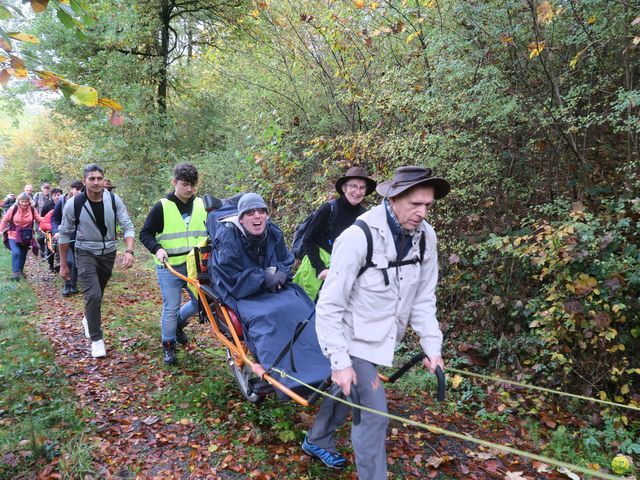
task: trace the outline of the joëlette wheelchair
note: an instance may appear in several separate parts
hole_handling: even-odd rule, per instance
[[[168,263],[164,264],[173,274],[185,281],[198,301],[198,313],[200,323],[209,323],[215,338],[226,348],[226,360],[245,399],[252,403],[258,403],[271,393],[278,392],[304,406],[312,406],[324,392],[333,384],[328,376],[308,397],[309,390],[304,388],[299,391],[289,388],[273,376],[273,372],[267,371],[258,376],[254,372],[254,365],[260,364],[249,351],[245,343],[242,323],[234,311],[223,303],[211,286],[208,263],[211,252],[211,241],[207,244],[195,247],[189,255],[188,263],[189,276],[185,276],[175,270]],[[425,357],[425,353],[418,353],[389,377],[380,374],[382,381],[393,383]],[[445,388],[445,379],[443,371],[438,366],[436,373],[438,383],[437,398],[440,401],[444,400]],[[286,346],[273,364],[276,365],[289,352]],[[296,329],[289,344],[290,349],[302,329]],[[352,389],[352,396],[349,400],[359,405],[356,389]],[[354,409],[353,420],[358,423],[360,409]],[[209,204],[205,197],[205,205]]]
[[[301,405],[308,406],[317,401],[319,394],[305,398],[299,393],[284,385],[269,372],[264,373],[261,378],[253,373],[254,364],[259,363],[249,351],[245,343],[242,323],[234,311],[223,303],[210,285],[210,279],[206,264],[211,245],[195,247],[192,253],[198,269],[197,278],[182,275],[168,264],[164,264],[172,273],[188,283],[189,287],[196,297],[198,302],[198,312],[200,323],[209,323],[215,338],[226,348],[226,360],[245,399],[252,403],[259,403],[269,394],[276,390],[289,397]],[[286,347],[278,357],[281,358],[288,353]],[[295,343],[296,336],[295,331],[291,343]]]

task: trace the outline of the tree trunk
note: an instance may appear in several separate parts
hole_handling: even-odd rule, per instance
[[[170,31],[171,12],[174,5],[172,1],[166,0],[161,0],[160,7],[160,18],[161,22],[159,51],[160,55],[160,66],[157,91],[157,101],[159,113],[162,114],[166,113],[168,89],[168,74]]]

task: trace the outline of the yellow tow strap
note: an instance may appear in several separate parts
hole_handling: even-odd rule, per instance
[[[302,381],[282,370],[272,367],[272,370],[280,374],[283,378],[287,377],[305,387],[326,397],[342,403],[351,407],[386,417],[406,425],[410,425],[427,430],[434,433],[450,436],[464,441],[468,441],[489,448],[491,448],[537,461],[576,472],[607,480],[624,480],[624,477],[609,474],[584,467],[571,464],[548,457],[497,444],[476,438],[470,435],[463,434],[447,430],[436,426],[423,423],[391,414],[353,403],[320,390]],[[453,371],[450,367],[447,371]]]
[[[569,393],[519,382],[508,380],[497,377],[480,374],[454,368],[447,367],[447,371],[469,376],[479,378],[497,383],[507,384],[529,389],[541,391],[557,395],[570,397],[586,401],[598,403],[616,407],[640,411],[640,407],[632,405],[623,404]]]

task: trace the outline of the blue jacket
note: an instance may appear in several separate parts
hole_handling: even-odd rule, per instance
[[[58,229],[62,221],[62,215],[64,206],[67,200],[66,196],[64,196],[54,205],[54,211],[51,218],[52,234],[58,233]],[[72,240],[75,240],[75,235],[72,235]]]

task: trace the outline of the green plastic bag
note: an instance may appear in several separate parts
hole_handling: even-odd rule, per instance
[[[293,281],[302,287],[311,299],[315,302],[319,291],[322,285],[323,281],[318,278],[316,272],[309,259],[308,256],[305,255],[293,279]],[[319,247],[320,258],[327,268],[329,268],[330,262],[330,254],[323,249]]]

